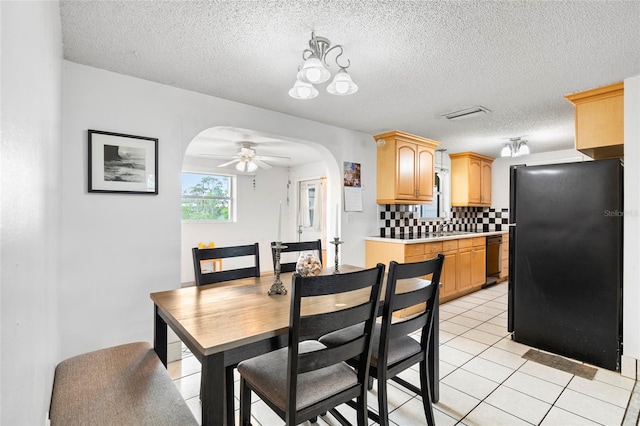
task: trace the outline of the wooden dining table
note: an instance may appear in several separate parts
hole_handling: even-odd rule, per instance
[[[227,367],[232,366],[243,360],[287,346],[290,304],[291,273],[282,273],[281,278],[287,291],[287,295],[267,295],[275,276],[270,274],[255,278],[248,278],[202,286],[186,287],[174,290],[151,293],[150,297],[154,303],[154,348],[164,365],[167,366],[167,326],[169,326],[202,364],[201,376],[202,384],[201,391],[202,425],[233,425],[235,421],[233,395],[226,395],[226,384],[228,380],[233,381],[233,375],[227,374]],[[438,307],[436,303],[434,315],[434,326],[429,348],[429,367],[431,392],[434,403],[438,401],[439,364],[438,343]],[[359,303],[358,297],[325,296],[311,305],[303,306],[303,314],[325,309],[341,309]],[[430,284],[425,280],[398,280],[396,292],[404,292]],[[355,266],[341,265],[340,272],[349,272],[364,269]],[[322,274],[334,274],[334,268],[324,268]],[[379,314],[383,313],[381,304]]]

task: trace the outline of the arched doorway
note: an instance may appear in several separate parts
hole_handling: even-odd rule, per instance
[[[339,172],[332,156],[325,147],[317,143],[238,128],[218,126],[206,129],[193,138],[186,149],[183,160],[182,173],[190,173],[228,176],[232,184],[232,193],[233,213],[227,220],[183,220],[181,226],[181,280],[183,284],[193,281],[193,266],[191,256],[191,248],[202,242],[206,244],[213,242],[218,246],[249,244],[256,242],[260,244],[261,271],[272,271],[270,243],[275,240],[280,208],[282,204],[282,241],[298,241],[301,211],[299,192],[299,182],[324,179],[328,183],[324,189],[324,203],[320,213],[322,217],[320,228],[324,247],[329,246],[325,231],[334,227],[337,219],[327,212],[326,205],[335,205],[340,200],[338,187],[332,188],[331,181],[339,182]],[[243,147],[253,150],[256,160],[266,163],[268,167],[237,167],[247,159],[242,159]],[[334,261],[330,252],[328,262]]]

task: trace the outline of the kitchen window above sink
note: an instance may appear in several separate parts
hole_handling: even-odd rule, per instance
[[[437,149],[439,154],[436,158],[434,186],[434,194],[433,201],[428,204],[421,204],[419,208],[419,216],[421,220],[437,221],[438,220],[447,220],[450,216],[450,177],[448,165],[445,161],[442,154],[445,150]]]

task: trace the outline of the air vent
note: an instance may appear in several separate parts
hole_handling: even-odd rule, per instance
[[[468,108],[457,111],[451,112],[441,116],[449,120],[457,120],[469,118],[484,114],[492,112],[486,108],[482,106],[477,106]]]

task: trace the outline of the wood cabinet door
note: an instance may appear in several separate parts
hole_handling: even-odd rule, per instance
[[[397,160],[396,165],[396,199],[415,199],[417,194],[416,179],[416,167],[418,154],[417,149],[418,147],[414,144],[398,141],[396,147],[396,156]]]
[[[457,263],[457,252],[444,253],[445,257],[443,267],[441,274],[441,279],[442,287],[440,290],[440,298],[453,294],[457,291],[456,287]]]
[[[422,146],[417,146],[417,166],[416,183],[418,192],[417,195],[417,199],[423,201],[429,201],[433,199],[434,183],[434,149]]]
[[[492,163],[485,161],[481,161],[481,203],[490,206],[491,204],[492,174]]]
[[[576,149],[580,150],[582,149],[624,144],[624,100],[623,91],[617,90],[613,96],[601,95],[599,98],[594,96],[593,101],[577,104],[575,116],[576,116]]]
[[[500,278],[504,278],[508,276],[509,268],[509,238],[508,234],[504,234],[502,239],[501,256],[501,269]]]
[[[469,158],[469,167],[468,171],[469,189],[468,200],[469,204],[480,204],[482,201],[482,171],[481,160],[474,158]]]
[[[483,285],[486,281],[486,247],[474,247],[471,252],[471,286],[473,287]]]
[[[471,278],[472,249],[466,250],[460,250],[457,255],[457,280],[456,278],[457,290],[460,291],[466,290],[472,287]]]

